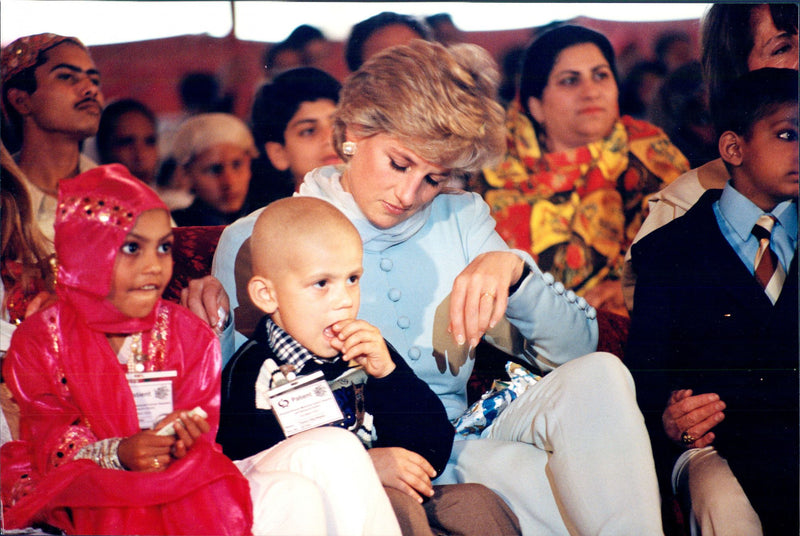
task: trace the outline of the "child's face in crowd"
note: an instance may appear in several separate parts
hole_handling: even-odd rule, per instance
[[[777,29],[772,18],[769,6],[765,4],[757,7],[751,13],[751,26],[753,30],[753,47],[748,57],[748,68],[752,71],[760,68],[769,67],[798,69],[798,34],[790,34]]]
[[[159,209],[144,211],[138,218],[134,227],[127,236],[116,257],[111,288],[108,299],[119,311],[131,318],[142,318],[150,313],[165,289],[172,275],[172,250],[173,238],[168,211]]]
[[[335,103],[327,98],[318,100],[303,102],[289,122],[284,133],[284,144],[273,142],[267,142],[267,151],[273,166],[282,171],[289,170],[294,178],[296,189],[302,182],[307,173],[319,167],[341,163],[341,160],[334,149],[332,138]]]
[[[70,42],[65,42],[47,51],[47,62],[35,69],[37,88],[27,99],[27,111],[21,111],[21,116],[29,115],[41,130],[49,132],[61,132],[82,139],[94,135],[97,131],[104,101],[103,96],[99,88],[100,80],[99,72],[88,53],[80,47]]]
[[[274,321],[308,350],[321,357],[333,357],[339,353],[329,344],[334,335],[330,327],[336,322],[356,318],[360,303],[360,287],[359,282],[362,272],[362,247],[360,238],[354,233],[345,233],[338,229],[327,229],[321,232],[306,236],[291,245],[291,250],[280,254],[290,255],[284,267],[270,278],[278,308],[271,316]]]
[[[798,144],[798,104],[786,104],[777,108],[774,112],[755,122],[750,137],[740,137],[740,148],[742,157],[741,172],[737,177],[735,183],[736,188],[764,210],[770,210],[779,203],[788,199],[797,198],[799,185],[798,178],[799,159]]]
[[[126,166],[134,176],[147,183],[154,182],[158,160],[157,136],[155,126],[144,114],[134,111],[123,114],[119,117],[110,141],[110,155],[114,162],[118,162]]]
[[[235,145],[228,143],[223,143],[211,147],[196,155],[187,166],[187,174],[196,194],[204,201],[222,213],[232,213],[241,209],[245,201],[251,177],[251,158],[247,151]]]

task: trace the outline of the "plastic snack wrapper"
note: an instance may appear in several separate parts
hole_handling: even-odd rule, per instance
[[[508,407],[510,403],[538,381],[542,377],[532,373],[519,364],[510,361],[505,364],[505,369],[510,379],[509,381],[495,380],[491,389],[482,395],[481,399],[472,404],[456,421],[454,425],[457,434],[465,437],[478,436]]]

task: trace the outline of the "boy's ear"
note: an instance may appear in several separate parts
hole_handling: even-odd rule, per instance
[[[277,310],[278,306],[277,297],[275,292],[275,288],[272,281],[262,276],[253,276],[248,283],[248,294],[253,304],[266,314],[272,314]]]
[[[726,131],[719,137],[718,148],[721,158],[727,163],[734,166],[739,166],[742,162],[742,153],[739,135],[732,131]]]
[[[8,89],[7,97],[9,102],[22,117],[30,114],[30,96],[27,92],[17,88]]]
[[[287,152],[283,144],[276,142],[265,142],[265,151],[273,167],[280,171],[285,171],[289,169],[290,163]]]

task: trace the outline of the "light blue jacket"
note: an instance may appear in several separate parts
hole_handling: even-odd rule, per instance
[[[447,300],[456,276],[479,254],[490,251],[509,251],[508,247],[497,233],[487,205],[476,193],[439,194],[429,206],[398,226],[385,230],[374,227],[365,219],[350,195],[341,189],[339,168],[327,167],[310,172],[299,194],[322,198],[340,208],[356,226],[364,242],[364,274],[361,280],[361,305],[359,317],[377,326],[419,377],[426,381],[442,400],[451,419],[459,417],[466,408],[466,386],[474,364],[474,353],[466,346],[458,347],[446,330],[449,322]],[[494,342],[513,347],[514,352],[534,363],[544,372],[568,360],[595,351],[598,338],[596,311],[547,274],[540,271],[528,254],[512,249],[530,266],[531,273],[509,300],[506,316],[513,328],[498,326],[489,336]],[[231,300],[231,311],[237,306],[233,265],[241,244],[249,237],[261,209],[229,226],[222,235],[214,258],[213,275],[221,281]],[[237,347],[246,339],[237,333]]]

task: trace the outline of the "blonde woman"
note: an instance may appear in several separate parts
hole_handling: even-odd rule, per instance
[[[527,253],[509,249],[497,233],[487,205],[475,194],[452,191],[447,187],[449,179],[478,170],[501,154],[504,145],[503,110],[495,99],[499,76],[494,63],[483,49],[469,45],[448,48],[417,40],[408,45],[390,48],[367,61],[344,85],[336,116],[334,142],[346,165],[320,168],[308,174],[298,194],[323,198],[338,207],[356,225],[364,244],[361,318],[375,325],[417,374],[441,398],[452,421],[466,410],[466,385],[474,364],[474,348],[484,335],[494,342],[504,339],[534,368],[549,372],[480,434],[456,440],[447,468],[433,483],[479,482],[493,489],[511,505],[525,534],[658,534],[662,533],[657,485],[649,444],[628,371],[614,355],[595,353],[598,334],[595,310],[539,269]],[[231,294],[236,291],[235,277],[229,264],[250,234],[258,212],[233,224],[223,233],[215,260],[216,273]],[[376,467],[402,462],[402,452],[393,460],[375,461]],[[414,488],[412,475],[403,481]]]

